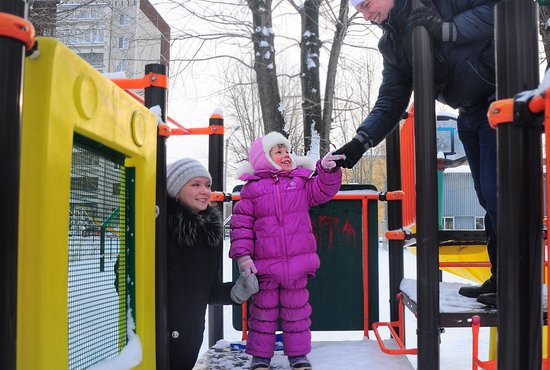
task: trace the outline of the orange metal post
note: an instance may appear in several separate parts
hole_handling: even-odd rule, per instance
[[[368,201],[365,196],[362,200],[362,204],[363,246],[363,291],[364,295],[363,299],[364,305],[364,336],[369,338],[369,301],[368,266],[368,227]]]

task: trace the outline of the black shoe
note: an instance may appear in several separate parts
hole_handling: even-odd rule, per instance
[[[497,308],[497,294],[495,293],[485,293],[487,294],[482,294],[477,297],[477,301],[487,306],[493,307]]]
[[[489,279],[484,282],[481,286],[469,286],[461,287],[458,292],[460,295],[472,298],[476,298],[482,294],[493,293],[497,293],[497,288],[496,277],[492,275]]]
[[[249,369],[252,370],[269,370],[270,368],[270,363],[271,359],[269,358],[257,357],[259,356],[253,356],[252,360],[251,361]]]
[[[288,357],[290,365],[293,370],[312,370],[312,367],[310,362],[306,355],[302,355],[304,356],[290,356]]]

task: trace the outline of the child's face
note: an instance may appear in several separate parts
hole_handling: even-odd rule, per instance
[[[199,212],[205,210],[209,204],[211,195],[211,184],[209,179],[205,177],[195,177],[186,183],[181,189],[177,195],[177,199],[183,204],[190,208],[193,212]]]
[[[270,156],[273,161],[282,168],[283,171],[288,171],[292,170],[292,158],[287,148],[283,145],[277,145],[270,150]]]

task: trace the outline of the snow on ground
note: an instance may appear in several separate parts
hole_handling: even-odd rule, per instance
[[[382,353],[378,346],[373,331],[369,332],[369,338],[364,340],[362,331],[341,331],[337,332],[312,332],[313,348],[312,353],[308,356],[312,361],[313,366],[316,370],[331,369],[363,370],[361,369],[375,370],[390,369],[395,370],[416,368],[416,356],[395,356]],[[471,368],[472,335],[470,328],[445,328],[441,336],[440,353],[440,368],[447,370],[463,370]],[[232,306],[224,306],[224,341],[219,342],[217,346],[209,351],[210,357],[216,357],[215,352],[218,352],[218,368],[211,365],[210,369],[247,369],[248,362],[250,357],[242,352],[235,352],[231,356],[240,358],[240,362],[234,362],[230,365],[224,363],[220,358],[227,359],[228,344],[235,343],[241,343],[241,332],[232,328]],[[388,252],[382,245],[379,250],[379,262],[380,322],[390,321],[389,314],[389,293]],[[416,332],[416,320],[410,310],[405,310],[406,330],[406,342],[407,348],[415,348],[417,343]],[[405,278],[416,279],[416,259],[410,252],[404,251],[404,268]],[[480,335],[479,352],[481,359],[487,359],[489,344],[489,328],[480,328]],[[443,281],[460,284],[472,284],[467,280],[443,271]],[[272,364],[277,365],[274,369],[288,369],[287,360],[282,354],[277,352]],[[224,267],[224,281],[231,281],[231,261],[226,257]],[[203,345],[199,354],[204,355],[208,350],[208,328],[206,328]],[[201,365],[200,360],[194,370],[205,370],[209,368]],[[381,334],[385,340],[389,338],[389,332],[382,329]],[[228,241],[226,241],[224,256],[227,256]],[[404,361],[408,357],[408,363]]]
[[[380,351],[378,344],[375,340],[361,340],[359,341],[313,341],[312,346],[312,352],[308,356],[315,370],[365,369],[374,370],[380,369],[403,370],[413,370],[414,368],[405,356],[389,356]],[[222,340],[205,353],[193,370],[248,370],[251,356],[241,351],[230,351],[229,342]],[[271,369],[276,370],[289,370],[288,361],[282,350],[277,350],[271,362]],[[389,341],[386,345],[390,347]]]

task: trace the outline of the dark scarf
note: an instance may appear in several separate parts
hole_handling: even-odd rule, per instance
[[[216,208],[209,205],[206,210],[198,213],[191,210],[188,207],[181,204],[176,200],[172,198],[168,198],[167,203],[167,215],[168,235],[174,239],[178,245],[187,248],[202,247],[197,244],[202,241],[207,246],[213,248],[221,247],[223,238],[222,219],[220,212]]]

